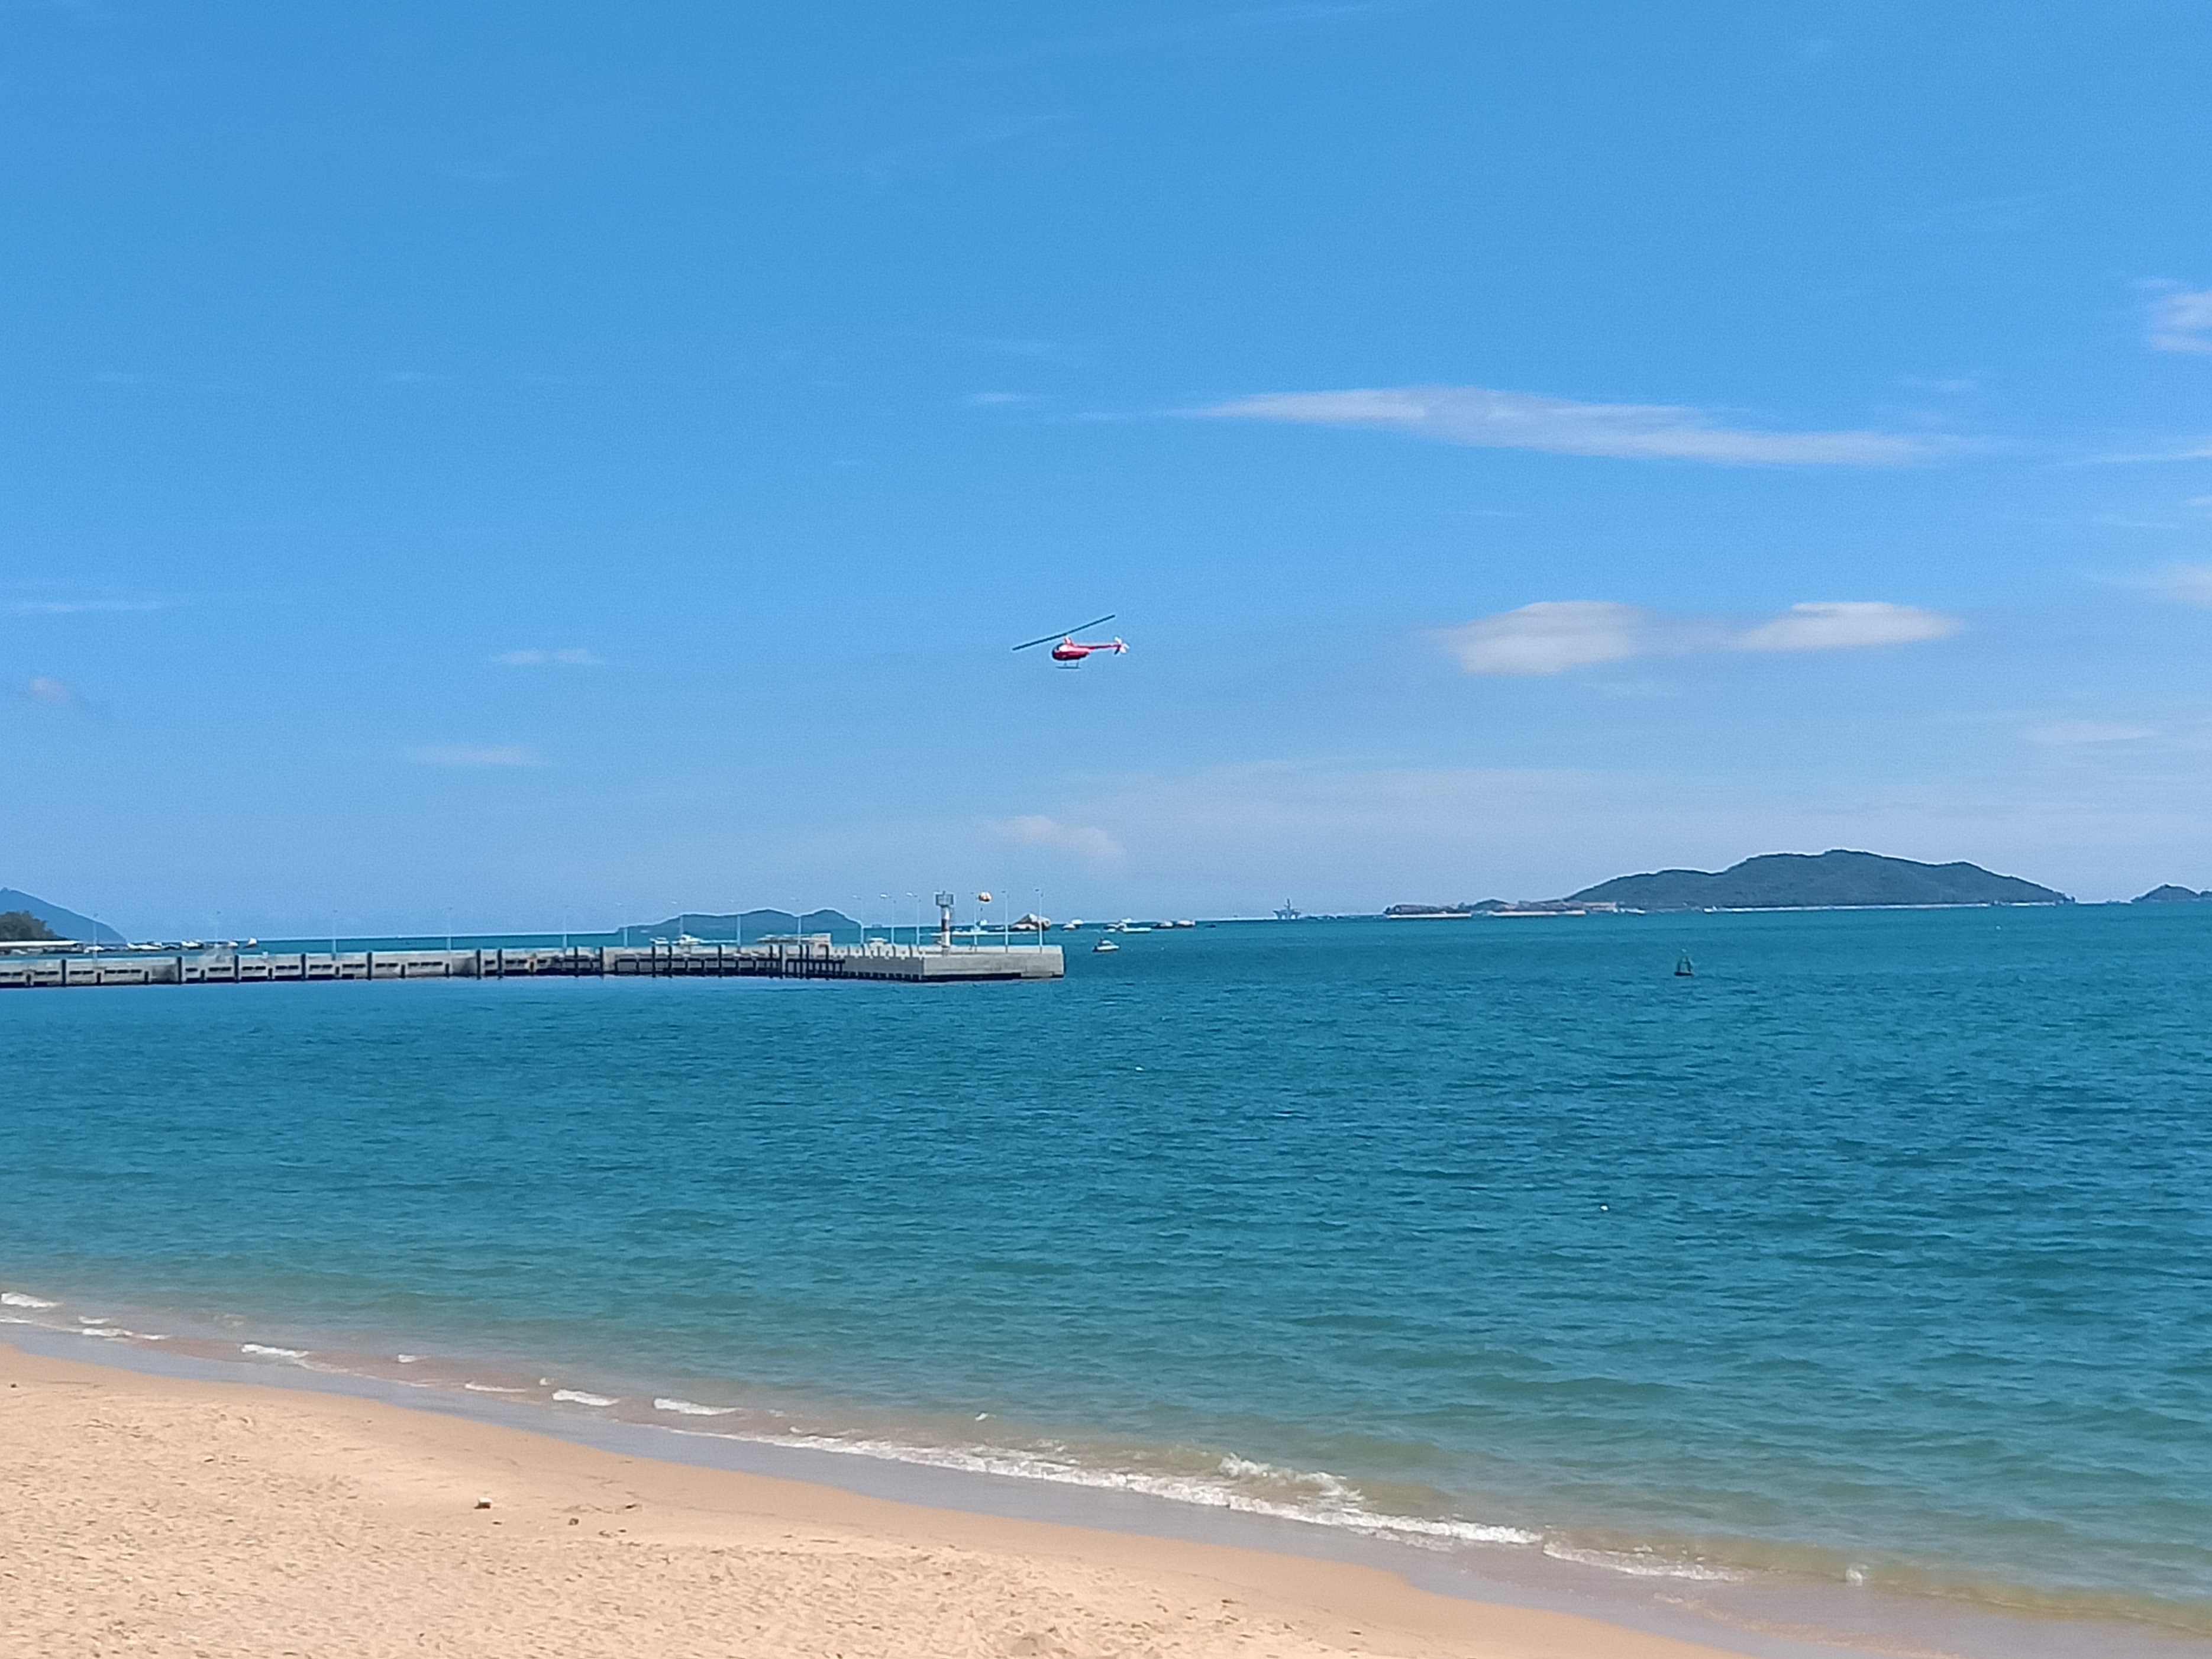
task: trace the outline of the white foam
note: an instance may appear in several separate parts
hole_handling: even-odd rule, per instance
[[[464,1382],[462,1386],[465,1390],[482,1393],[504,1395],[513,1395],[526,1393],[526,1389],[483,1384],[473,1382]]]
[[[555,1390],[550,1398],[556,1401],[599,1407],[610,1407],[619,1402],[616,1398],[603,1396],[580,1390],[562,1389]]]
[[[308,1352],[255,1343],[240,1344],[240,1352],[244,1353],[293,1359],[305,1359]]]
[[[1224,1457],[1218,1465],[1222,1474],[1234,1480],[1266,1480],[1310,1489],[1325,1498],[1359,1503],[1361,1495],[1351,1485],[1324,1471],[1304,1472],[1281,1468],[1276,1466],[1231,1455]]]
[[[1131,1492],[1180,1502],[1327,1526],[1375,1536],[1485,1544],[1532,1545],[1542,1542],[1542,1535],[1519,1528],[1383,1514],[1367,1509],[1358,1490],[1326,1473],[1288,1471],[1235,1457],[1222,1460],[1223,1474],[1232,1478],[1247,1471],[1265,1471],[1273,1480],[1316,1490],[1313,1502],[1285,1501],[1243,1491],[1222,1481],[1093,1468],[1039,1454],[987,1448],[940,1448],[811,1435],[792,1429],[776,1437],[712,1431],[711,1437],[774,1443],[956,1470]],[[684,1408],[689,1402],[654,1401],[657,1407]]]
[[[0,1292],[0,1305],[40,1310],[50,1309],[58,1305],[56,1302],[19,1292]]]
[[[399,1353],[394,1356],[398,1363],[411,1364],[421,1362],[424,1357],[417,1354]]]
[[[79,1328],[76,1334],[84,1337],[110,1339],[125,1337],[131,1334],[120,1328],[105,1325],[89,1325]]]
[[[684,1415],[715,1417],[733,1414],[737,1408],[714,1407],[675,1398],[658,1397],[653,1401],[655,1410]]]
[[[1620,1552],[1576,1548],[1549,1540],[1543,1544],[1543,1553],[1553,1559],[1603,1569],[1632,1577],[1717,1583],[1740,1583],[1747,1578],[1745,1573],[1686,1560],[1671,1559],[1646,1551]]]

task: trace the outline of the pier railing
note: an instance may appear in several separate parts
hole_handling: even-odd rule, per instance
[[[235,948],[84,947],[0,956],[0,988],[408,980],[647,977],[763,977],[936,982],[1051,979],[1064,976],[1064,958],[1060,946],[898,945],[878,939],[857,946],[832,945],[825,939],[802,939],[743,945],[696,941],[629,945],[283,951]]]

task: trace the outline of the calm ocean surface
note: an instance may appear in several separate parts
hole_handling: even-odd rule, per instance
[[[923,988],[738,981],[346,984],[17,994],[0,1001],[0,1314],[64,1328],[105,1317],[173,1340],[311,1351],[319,1363],[499,1389],[578,1410],[1149,1490],[1442,1540],[1481,1541],[1693,1584],[1764,1575],[2135,1620],[2212,1635],[2212,907],[1479,921],[1250,924],[1127,938],[1117,957],[1073,948],[1061,984]]]

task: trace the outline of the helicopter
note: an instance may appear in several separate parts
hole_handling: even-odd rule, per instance
[[[1124,641],[1117,637],[1109,641],[1085,643],[1076,641],[1076,634],[1114,619],[1114,612],[1072,629],[1039,637],[1012,647],[1016,653],[1051,642],[1050,658],[1055,662],[1066,665],[1076,665],[1094,653],[1125,653],[1128,648]]]

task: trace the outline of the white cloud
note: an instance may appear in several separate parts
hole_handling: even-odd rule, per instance
[[[450,744],[413,748],[406,751],[406,757],[416,763],[450,768],[531,768],[543,763],[532,750],[522,745],[498,745],[488,746]]]
[[[2177,603],[2212,609],[2212,565],[2175,564],[2143,580],[2141,585],[2166,599]]]
[[[969,395],[963,401],[969,406],[1017,406],[1034,404],[1042,400],[1037,394],[1002,392],[982,392]]]
[[[2069,746],[2136,741],[2157,735],[2154,728],[2131,724],[2081,719],[2049,721],[2027,729],[2024,734],[2031,742],[2052,746]]]
[[[2147,343],[2154,349],[2165,351],[2203,354],[2212,353],[2212,289],[2167,292],[2151,302],[2146,333]]]
[[[2212,440],[2200,438],[2179,441],[2172,447],[2149,451],[2115,453],[2088,457],[2072,465],[2118,465],[2155,464],[2212,459]]]
[[[1630,605],[1599,601],[1540,602],[1433,632],[1470,674],[1540,676],[1638,656],[1723,651],[1787,652],[1863,648],[1946,638],[1962,626],[1957,618],[1911,606],[1871,601],[1802,603],[1747,628],[1717,618],[1666,616]]]
[[[1249,396],[1194,412],[1201,416],[1347,427],[1382,427],[1462,445],[1619,458],[1688,459],[1723,464],[1893,465],[1928,459],[1955,446],[1941,440],[1865,431],[1780,433],[1738,429],[1714,425],[1702,411],[1682,406],[1591,404],[1479,387],[1416,386]]]
[[[44,677],[33,677],[23,688],[23,694],[34,702],[54,707],[75,707],[82,704],[83,698],[74,688],[58,679]]]
[[[602,665],[604,659],[583,647],[555,649],[518,649],[496,654],[489,659],[501,665],[519,666],[565,665],[571,666]]]
[[[1066,824],[1043,815],[1021,815],[993,826],[1006,839],[1020,844],[1043,848],[1068,854],[1096,865],[1109,864],[1123,857],[1123,848],[1108,832],[1097,827]]]
[[[1734,639],[1731,648],[1750,651],[1802,651],[1859,648],[1917,642],[1946,637],[1957,632],[1961,625],[1956,618],[1916,607],[1881,602],[1817,602],[1800,604]]]
[[[1547,675],[1577,667],[1626,659],[1642,653],[1649,613],[1632,605],[1601,601],[1540,602],[1437,632],[1469,674]]]

